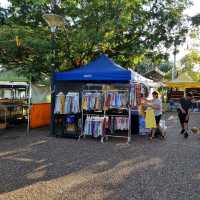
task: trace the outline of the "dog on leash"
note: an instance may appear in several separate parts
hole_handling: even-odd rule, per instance
[[[191,130],[192,133],[195,134],[200,135],[200,128],[194,127],[192,127]]]

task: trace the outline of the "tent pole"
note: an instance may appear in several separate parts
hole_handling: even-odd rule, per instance
[[[29,84],[28,95],[28,112],[27,127],[27,135],[30,135],[30,117],[31,103],[31,76],[30,78]]]
[[[131,143],[131,133],[132,135],[131,130],[131,112],[130,99],[131,85],[130,81],[129,83],[129,87],[128,98],[128,141],[127,142],[128,144]]]

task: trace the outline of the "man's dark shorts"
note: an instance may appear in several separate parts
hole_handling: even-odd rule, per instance
[[[157,125],[159,125],[162,115],[157,115],[159,116],[155,116],[156,124]]]
[[[179,109],[178,111],[178,116],[181,124],[186,123],[188,123],[189,119],[187,117],[188,113],[182,113]]]

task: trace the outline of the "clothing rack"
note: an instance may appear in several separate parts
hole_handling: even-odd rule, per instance
[[[95,84],[90,84],[94,88],[88,89],[83,87],[77,88],[77,87],[73,90],[69,88],[69,90],[63,89],[65,96],[68,92],[73,93],[79,93],[79,97],[80,101],[79,102],[80,108],[79,113],[69,113],[59,114],[54,113],[54,115],[63,120],[63,124],[62,127],[66,126],[66,116],[71,115],[77,115],[80,131],[77,135],[79,139],[86,136],[84,132],[85,121],[87,117],[94,117],[96,116],[100,118],[108,119],[110,122],[105,121],[107,126],[104,126],[102,135],[98,134],[103,144],[104,140],[112,137],[117,138],[126,138],[128,143],[132,142],[131,141],[131,113],[135,108],[130,106],[130,98],[131,86],[132,85],[128,84],[118,87],[117,83],[114,87],[111,85],[112,88],[107,87],[103,90],[102,85],[98,85],[100,89],[96,89]],[[91,92],[91,100],[89,96],[85,98],[84,102],[87,107],[85,106],[83,107],[83,97],[88,95],[86,94]],[[115,126],[114,120],[119,116],[117,126]],[[119,119],[121,117],[128,118],[128,124],[127,119],[123,121]],[[100,95],[97,94],[97,100],[95,100],[95,94],[100,92]],[[100,125],[94,123],[95,128],[102,125]],[[61,92],[60,89],[56,92]],[[114,93],[109,96],[109,93]],[[96,106],[99,105],[99,99],[100,101],[100,106]],[[130,83],[133,84],[139,84],[137,83]],[[105,102],[107,97],[107,103]],[[111,125],[111,120],[112,122],[112,128]],[[67,132],[66,136],[69,134]],[[94,134],[95,138],[97,136]],[[124,129],[123,127],[127,127]],[[57,122],[60,123],[60,121]]]
[[[127,136],[121,135],[108,134],[102,133],[101,137],[101,141],[103,144],[104,140],[104,139],[108,139],[109,137],[120,138],[126,138],[128,143],[132,142],[131,141],[131,110],[130,106],[127,106],[126,109],[125,109],[114,107],[114,109],[121,110],[126,110],[129,112],[126,114],[111,114],[107,112],[108,110],[113,109],[113,107],[109,107],[106,111],[105,108],[103,108],[102,113],[95,112],[91,114],[86,111],[85,112],[87,113],[84,113],[83,106],[81,110],[82,112],[82,123],[81,136],[85,137],[86,136],[84,133],[84,116],[101,116],[105,118],[108,117],[127,117],[128,119],[128,125]],[[93,92],[102,93],[104,101],[103,104],[103,106],[105,102],[105,98],[108,93],[115,92],[121,93],[121,92],[125,93],[126,92],[128,96],[127,99],[127,105],[129,105],[129,89],[123,89],[125,90],[119,89],[120,90],[114,89],[112,90],[83,90],[82,93],[82,97],[83,97],[85,93],[91,93]]]
[[[80,110],[76,112],[66,112],[66,103],[64,106],[64,113],[56,113],[54,112],[55,119],[60,120],[61,120],[61,127],[59,129],[59,134],[55,134],[58,136],[73,138],[79,138],[80,132],[78,134],[78,119],[80,119],[79,115],[81,115],[81,111]],[[75,116],[76,120],[75,127],[75,132],[69,131],[71,132],[66,131],[68,130],[66,129],[69,124],[67,121],[67,117],[72,116],[70,115]],[[79,100],[78,98],[79,103],[78,103],[80,106],[80,91],[74,90],[68,90],[64,93],[61,94],[65,96],[65,104],[67,99],[67,95],[72,96],[70,95],[78,93],[79,95]],[[60,91],[59,93],[55,96],[59,96]]]

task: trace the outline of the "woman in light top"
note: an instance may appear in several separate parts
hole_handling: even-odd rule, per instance
[[[154,110],[155,116],[156,125],[156,129],[153,129],[152,132],[151,139],[155,137],[156,130],[158,130],[161,134],[162,137],[164,137],[164,134],[160,126],[160,122],[162,115],[162,102],[159,98],[158,96],[158,92],[154,91],[152,94],[153,98],[152,100],[142,99],[143,103],[147,105],[148,106],[149,106]]]

